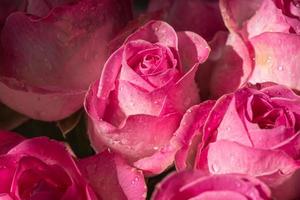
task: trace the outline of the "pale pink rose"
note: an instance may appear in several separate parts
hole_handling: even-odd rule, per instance
[[[251,38],[265,32],[276,32],[293,33],[300,34],[300,0],[254,0],[250,1],[238,0],[220,0],[220,9],[221,9],[224,21],[228,29],[232,30],[241,34],[246,38]]]
[[[128,37],[122,46],[111,55],[104,67],[100,80],[93,84],[87,94],[85,101],[85,108],[89,116],[89,135],[93,148],[100,153],[105,146],[121,154],[137,167],[149,173],[160,173],[174,161],[168,156],[166,146],[170,145],[170,140],[178,126],[185,111],[192,105],[199,103],[199,92],[194,79],[199,64],[205,61],[209,53],[210,49],[204,39],[192,32],[180,32],[176,33],[172,27],[163,21],[150,21]]]
[[[186,30],[195,32],[207,40],[211,40],[216,32],[222,30],[226,30],[220,11],[218,3],[218,0],[206,1],[208,0],[166,0],[162,1],[158,0],[150,0],[149,2],[148,11],[151,12],[163,9],[165,12],[164,20],[171,24],[177,31],[186,31]]]
[[[300,180],[299,172],[300,164],[299,160],[300,156],[300,97],[291,90],[283,86],[268,83],[246,87],[238,90],[234,93],[223,96],[215,102],[206,102],[191,108],[191,112],[195,117],[185,123],[186,131],[182,131],[180,134],[182,148],[177,152],[176,159],[176,165],[178,169],[195,168],[205,170],[209,173],[213,174],[236,173],[248,174],[259,178],[267,183],[274,191],[274,195],[279,199],[285,199],[300,198],[298,187]]]
[[[218,33],[210,44],[212,47],[212,52],[205,67],[210,72],[206,74],[204,73],[199,74],[200,85],[205,85],[201,82],[207,82],[207,89],[212,97],[218,97],[225,93],[232,92],[236,89],[244,85],[248,82],[255,83],[270,81],[285,85],[293,89],[300,90],[300,85],[298,79],[300,75],[300,69],[298,65],[300,57],[300,23],[299,12],[299,1],[283,0],[256,0],[252,1],[232,0],[221,0],[220,5],[225,23],[231,33]],[[204,81],[204,77],[209,77],[209,79]]]
[[[189,200],[202,200],[271,200],[271,194],[270,190],[264,183],[257,179],[244,175],[235,174],[217,175],[208,175],[202,171],[194,170],[196,171],[185,171],[177,173],[171,174],[166,178],[158,185],[154,194],[153,195],[152,200]]]
[[[30,139],[23,138],[15,133],[0,131],[0,199],[4,199],[25,200],[29,199],[38,200],[60,200],[58,199],[69,200],[77,199],[86,200],[125,200],[130,199],[137,200],[141,200],[145,199],[146,188],[142,173],[131,167],[118,155],[107,152],[78,161],[72,157],[66,147],[62,143],[42,137]],[[105,164],[102,163],[105,159]]]
[[[131,2],[127,0],[41,0],[11,0],[3,0],[0,5],[0,101],[13,109],[30,117],[36,119],[48,121],[58,120],[66,117],[80,108],[84,99],[84,95],[90,83],[96,80],[100,73],[103,65],[108,56],[108,43],[126,24],[131,17]]]

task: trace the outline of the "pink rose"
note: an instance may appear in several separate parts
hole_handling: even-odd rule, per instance
[[[172,163],[172,159],[167,155],[165,147],[169,144],[174,132],[177,128],[184,113],[190,106],[199,103],[198,90],[194,78],[199,64],[205,61],[210,50],[204,39],[192,32],[175,32],[173,28],[163,21],[150,21],[128,37],[122,46],[110,56],[104,67],[100,80],[93,84],[87,94],[85,101],[85,108],[89,116],[89,136],[94,149],[99,152],[106,146],[114,151],[119,152],[137,167],[151,173],[159,173]]]
[[[165,10],[165,20],[173,26],[176,30],[180,31],[187,30],[192,31],[197,33],[207,40],[211,40],[216,32],[222,30],[226,30],[219,8],[218,1],[196,0],[166,0],[162,1],[158,0],[150,0],[148,10],[151,12],[163,9]]]
[[[78,161],[74,160],[67,150],[65,146],[58,142],[42,137],[27,140],[18,135],[11,132],[0,131],[0,198],[22,200],[32,199],[37,200],[47,200],[60,199],[69,200],[73,199],[92,200],[104,199],[115,200],[128,200],[126,199],[140,200],[145,199],[145,185],[142,173],[127,165],[123,159],[118,155],[107,152]],[[109,184],[111,187],[104,187]],[[102,163],[105,159],[105,164]],[[80,172],[78,166],[80,167]]]
[[[299,191],[297,188],[300,182],[299,170],[300,166],[299,160],[300,156],[300,98],[292,91],[282,85],[266,84],[247,87],[238,90],[234,93],[224,96],[215,102],[206,102],[192,108],[190,113],[195,113],[195,117],[185,123],[186,131],[180,133],[182,149],[178,151],[176,158],[176,165],[178,169],[193,168],[205,170],[212,174],[237,173],[248,174],[259,178],[267,183],[274,191],[274,195],[279,199],[290,199],[300,197]]]
[[[32,118],[41,120],[50,121],[62,119],[79,109],[82,105],[85,93],[90,83],[96,80],[101,72],[101,68],[108,56],[107,44],[126,24],[131,17],[131,8],[129,0],[46,0],[18,0],[5,0],[0,2],[0,38],[0,100],[9,107]]]
[[[270,81],[285,85],[296,90],[300,90],[300,85],[298,79],[300,75],[300,68],[297,66],[300,58],[300,19],[296,11],[300,11],[296,0],[256,0],[252,1],[232,0],[221,0],[220,5],[225,23],[230,32],[229,34],[225,33],[219,33],[210,44],[212,48],[212,53],[209,58],[206,67],[210,72],[210,79],[208,85],[211,96],[218,97],[226,93],[231,92],[248,82],[255,83]],[[203,80],[202,76],[209,76],[203,73],[198,78]],[[234,76],[228,76],[228,74],[234,74]]]
[[[251,1],[235,0],[220,0],[220,6],[222,13],[224,21],[228,29],[241,34],[246,38],[251,38],[265,32],[276,32],[293,33],[300,34],[300,4],[299,0],[255,0]]]
[[[207,176],[204,172],[196,170],[197,171],[185,171],[177,173],[170,175],[162,181],[156,189],[155,193],[153,195],[152,200],[186,200],[188,199],[207,200],[271,200],[271,193],[268,187],[262,182],[257,179],[243,175],[233,174],[219,175],[215,175]]]

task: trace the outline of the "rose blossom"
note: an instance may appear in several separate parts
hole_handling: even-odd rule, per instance
[[[219,33],[210,44],[212,51],[207,63],[207,67],[210,74],[209,87],[210,95],[214,97],[218,97],[226,93],[231,92],[248,82],[255,83],[269,81],[282,84],[294,89],[300,90],[298,78],[300,74],[300,69],[297,64],[300,58],[300,34],[299,1],[293,0],[256,0],[252,1],[232,0],[220,0],[220,6],[224,21],[231,33]],[[209,76],[201,72],[199,79],[204,79],[201,76]],[[235,74],[230,76],[227,74]]]
[[[90,200],[107,199],[112,200],[128,200],[126,199],[140,200],[145,199],[145,185],[142,173],[129,166],[120,156],[106,151],[95,156],[78,161],[74,160],[67,150],[65,146],[58,142],[42,137],[31,139],[25,139],[14,133],[10,132],[0,131],[0,199],[20,199],[24,200],[29,199],[40,199],[47,200],[60,199],[69,200],[73,199]]]
[[[262,182],[257,179],[243,175],[234,174],[218,175],[212,175],[208,176],[204,172],[196,170],[197,171],[185,171],[177,173],[170,175],[162,181],[156,189],[155,193],[153,195],[152,200],[185,200],[189,199],[206,200],[266,200],[271,200],[271,193],[268,187]]]
[[[105,145],[114,151],[119,152],[137,167],[151,173],[159,173],[172,163],[172,159],[165,154],[165,149],[177,128],[184,113],[190,106],[199,102],[198,90],[194,78],[198,65],[206,60],[210,50],[204,39],[192,32],[175,32],[173,28],[163,21],[150,21],[128,37],[122,46],[111,55],[104,67],[100,80],[91,85],[85,100],[85,108],[89,116],[89,135],[92,145],[96,151],[100,152]]]
[[[177,31],[187,30],[192,31],[197,33],[207,40],[211,40],[216,32],[222,30],[226,30],[219,8],[218,1],[216,0],[209,1],[205,0],[166,0],[162,1],[158,0],[150,0],[148,8],[149,13],[157,10],[164,9],[165,15],[164,19],[174,27]]]
[[[186,131],[182,131],[180,134],[182,148],[178,152],[176,156],[176,164],[178,169],[191,168],[189,167],[205,170],[212,174],[237,173],[248,174],[259,178],[267,183],[274,191],[274,195],[279,199],[291,199],[296,197],[300,197],[298,187],[300,179],[299,175],[300,129],[300,97],[291,90],[283,86],[274,84],[266,83],[262,85],[251,86],[240,89],[234,93],[223,96],[215,102],[206,102],[192,108],[190,113],[195,113],[195,117],[185,123]]]
[[[129,0],[24,0],[5,0],[0,2],[0,101],[13,109],[30,117],[36,119],[48,121],[58,120],[66,117],[80,108],[84,99],[84,95],[90,83],[96,80],[101,71],[101,67],[108,56],[108,43],[126,24],[131,17],[131,5]]]

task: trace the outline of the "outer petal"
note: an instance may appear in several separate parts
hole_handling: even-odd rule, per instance
[[[201,73],[201,69],[199,70],[198,79],[200,82],[200,89],[204,85],[208,84],[209,92],[212,97],[218,97],[224,94],[232,92],[236,89],[243,85],[247,81],[249,76],[252,72],[253,62],[251,58],[251,52],[246,43],[242,39],[238,34],[232,33],[228,34],[223,32],[219,32],[214,39],[210,44],[212,47],[212,53],[209,57],[207,62],[203,66],[206,71],[203,73]]]
[[[290,26],[285,19],[284,15],[280,9],[276,7],[274,0],[259,0],[247,1],[245,2],[241,0],[220,0],[220,6],[225,24],[230,31],[238,32],[243,35],[245,39],[253,37],[260,34],[264,32],[284,32],[289,33]]]
[[[136,200],[140,200],[145,199],[146,195],[146,186],[142,172],[137,170],[126,163],[119,155],[106,151],[102,153],[82,160],[79,163],[80,168],[85,177],[88,179],[93,188],[96,192],[99,199],[106,200],[125,200],[129,199]]]
[[[53,140],[49,140],[48,138],[40,137],[41,138],[36,138],[25,141],[16,146],[8,152],[8,155],[14,155],[22,158],[22,155],[26,155],[35,157],[43,161],[47,164],[54,164],[62,166],[66,171],[73,179],[78,185],[84,183],[79,171],[77,168],[75,163],[73,159],[70,155],[65,146],[58,142]]]
[[[177,130],[175,134],[175,139],[180,145],[180,150],[176,153],[175,162],[177,170],[182,170],[188,168],[192,168],[194,165],[194,159],[197,149],[197,147],[201,140],[203,132],[202,130],[209,113],[213,106],[215,102],[211,101],[207,101],[199,105],[194,106],[187,111],[182,120],[180,126]]]
[[[108,123],[104,121],[98,121],[92,118],[89,125],[94,127],[90,129],[89,134],[93,147],[97,150],[101,150],[103,145],[104,144],[113,150],[118,152],[123,155],[131,161],[135,161],[144,157],[151,155],[170,140],[174,132],[178,127],[181,116],[182,115],[175,113],[159,117],[144,115],[136,115],[128,117],[124,122],[121,127],[115,127]]]
[[[261,200],[266,200],[271,198],[270,191],[266,185],[260,181],[256,179],[248,177],[244,175],[230,174],[213,176],[209,176],[201,171],[185,171],[175,174],[175,173],[169,176],[157,187],[152,199],[154,200],[171,199],[169,200],[190,199],[200,200],[213,199],[238,199]]]
[[[152,43],[160,43],[168,47],[172,47],[176,50],[178,49],[178,45],[177,36],[175,30],[168,24],[162,21],[150,21],[145,25],[141,27],[135,32],[128,37],[125,42],[126,43],[135,40],[140,39],[148,41]]]
[[[0,4],[0,29],[1,31],[2,27],[4,24],[7,17],[8,16],[13,12],[20,10],[20,11],[25,10],[26,4],[26,0],[2,0]]]
[[[5,154],[12,148],[24,140],[24,138],[22,136],[12,132],[4,131],[0,131],[0,155]]]
[[[184,32],[179,32],[177,33],[179,45],[179,53],[184,71],[185,72],[187,72],[190,68],[196,64],[202,63],[206,61],[210,52],[210,48],[206,41],[200,36],[196,33],[187,31],[182,31]]]
[[[83,91],[73,92],[61,92],[39,91],[39,89],[29,87],[25,86],[23,88],[19,86],[15,87],[15,80],[8,80],[10,81],[0,82],[0,100],[9,107],[34,119],[42,120],[47,121],[53,121],[62,119],[68,116],[72,113],[78,110],[82,105],[85,93]],[[22,84],[18,82],[17,85]]]
[[[89,84],[96,79],[100,72],[101,66],[107,57],[107,49],[105,45],[126,23],[130,18],[131,12],[127,9],[131,4],[125,4],[125,1],[115,0],[111,1],[103,0],[83,0],[71,6],[58,7],[52,10],[46,18],[34,19],[22,13],[15,13],[9,16],[2,31],[1,37],[1,41],[4,51],[4,57],[5,65],[1,69],[1,76],[12,77],[18,80],[22,80],[25,84],[50,90],[74,90],[87,89]]]
[[[256,177],[260,177],[275,191],[279,189],[286,192],[287,197],[294,197],[299,195],[299,193],[292,189],[296,187],[299,183],[298,173],[300,166],[299,164],[285,153],[281,151],[273,150],[254,149],[234,142],[223,140],[210,144],[206,150],[202,152],[201,157],[198,161],[197,168],[202,169],[208,169],[209,172],[213,174],[236,173],[248,174]]]
[[[211,40],[215,33],[220,30],[226,30],[223,22],[218,4],[218,1],[193,0],[165,0],[162,2],[158,0],[152,0],[149,4],[148,10],[153,11],[161,9],[165,9],[166,13],[165,20],[169,23],[178,31],[192,31],[197,33],[206,39]],[[177,17],[180,16],[180,18]]]
[[[294,172],[294,170],[298,168],[297,164],[294,160],[284,153],[279,151],[274,150],[270,150],[254,149],[237,143],[224,140],[222,140],[210,144],[206,150],[202,154],[201,161],[200,159],[197,166],[201,168],[206,165],[207,165],[210,172],[215,174],[226,173],[240,173],[249,174],[255,176],[271,175],[276,172],[280,170],[283,175],[287,175]]]
[[[293,89],[300,90],[300,82],[298,77],[300,76],[300,68],[298,67],[300,56],[300,37],[296,35],[281,33],[264,33],[250,40],[255,50],[255,67],[252,75],[249,81],[253,83],[269,81],[288,86]]]

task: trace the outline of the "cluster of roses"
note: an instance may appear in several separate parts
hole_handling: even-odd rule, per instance
[[[296,0],[164,0],[151,0],[144,15],[128,23],[132,18],[132,0],[1,0],[0,5],[0,101],[11,108],[31,118],[46,121],[56,121],[67,117],[84,105],[87,116],[88,135],[92,146],[98,154],[84,159],[77,159],[65,144],[43,137],[28,139],[12,132],[0,131],[0,199],[7,200],[101,199],[114,200],[144,200],[147,195],[147,187],[144,178],[160,174],[175,163],[176,171],[158,184],[151,198],[155,200],[212,200],[216,199],[229,200],[265,200],[270,199],[291,200],[300,198],[300,99],[297,93],[300,89],[300,1]]]

